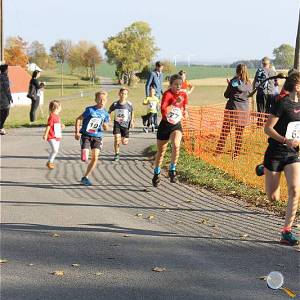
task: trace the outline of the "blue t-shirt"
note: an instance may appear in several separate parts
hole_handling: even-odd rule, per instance
[[[103,108],[101,109],[97,108],[97,106],[92,106],[86,108],[83,114],[83,118],[82,127],[80,131],[81,134],[86,135],[93,137],[102,137],[103,134],[102,129],[103,123],[108,123],[109,121],[109,115],[107,111]]]

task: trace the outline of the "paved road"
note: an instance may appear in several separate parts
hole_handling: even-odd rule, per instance
[[[258,277],[268,274],[271,270],[279,270],[284,274],[287,286],[299,292],[299,253],[294,249],[278,245],[278,229],[282,224],[283,220],[263,211],[250,208],[245,203],[217,196],[207,190],[195,188],[184,184],[171,185],[165,177],[159,189],[151,188],[151,165],[143,153],[145,147],[155,142],[155,136],[136,131],[131,136],[130,145],[122,148],[123,158],[117,163],[112,161],[112,132],[105,134],[105,144],[101,161],[93,177],[94,187],[84,187],[78,184],[86,165],[79,161],[79,145],[73,138],[71,127],[66,130],[55,170],[49,171],[45,167],[48,146],[41,140],[42,128],[10,130],[8,135],[1,138],[2,151],[1,216],[2,229],[1,242],[1,259],[8,259],[7,263],[1,264],[1,300],[88,299],[122,300],[149,299],[157,300],[198,299],[237,299],[287,299],[282,291],[271,291]],[[65,275],[60,278],[50,274],[56,270],[63,270]],[[153,272],[152,268],[158,266],[167,269],[163,272]],[[248,234],[244,241],[240,239],[240,234]],[[196,223],[207,218],[207,223]],[[150,221],[148,216],[155,216]],[[71,266],[80,263],[79,267]]]

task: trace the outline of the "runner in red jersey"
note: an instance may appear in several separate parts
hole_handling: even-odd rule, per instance
[[[64,127],[61,121],[59,114],[61,111],[61,105],[59,101],[54,100],[50,102],[49,106],[49,110],[50,114],[48,120],[47,126],[43,136],[43,139],[48,142],[51,148],[49,159],[46,165],[50,169],[54,169],[55,167],[54,160],[56,156],[58,153],[61,139],[62,135],[62,128]]]
[[[176,164],[179,157],[180,147],[182,136],[182,131],[181,120],[187,117],[187,105],[188,103],[187,94],[181,90],[182,83],[182,79],[180,75],[176,74],[171,76],[170,81],[170,87],[163,95],[161,106],[162,119],[158,127],[157,136],[157,153],[155,161],[154,176],[152,180],[153,186],[157,187],[160,181],[161,165],[170,139],[172,145],[171,161],[169,171],[170,183],[177,183],[176,172]]]

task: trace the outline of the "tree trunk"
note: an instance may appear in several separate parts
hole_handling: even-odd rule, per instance
[[[299,12],[298,27],[296,39],[295,53],[294,62],[294,69],[298,69],[296,70],[300,71],[300,10],[299,8]]]

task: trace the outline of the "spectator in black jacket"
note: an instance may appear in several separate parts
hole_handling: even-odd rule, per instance
[[[4,65],[0,65],[0,117],[0,133],[1,135],[5,135],[6,133],[3,127],[6,120],[9,114],[10,106],[13,101],[10,89],[10,87],[8,75],[8,65],[6,64],[2,64]]]
[[[30,123],[35,122],[36,118],[36,110],[38,109],[40,101],[40,88],[41,90],[44,86],[44,83],[38,83],[40,82],[36,79],[40,76],[40,72],[36,70],[35,70],[32,75],[32,79],[30,80],[28,96],[27,97],[31,99],[32,103],[31,102],[30,117]]]

